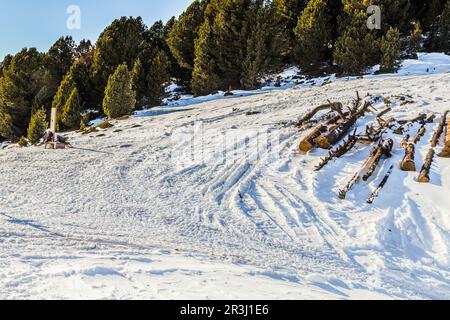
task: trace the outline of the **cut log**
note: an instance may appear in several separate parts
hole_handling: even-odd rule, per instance
[[[315,171],[319,171],[320,170],[329,163],[332,159],[341,157],[351,150],[356,144],[357,141],[355,137],[356,133],[356,128],[354,132],[354,133],[347,138],[349,139],[346,140],[339,146],[334,150],[330,151],[328,155],[324,158],[320,160],[322,161],[315,167]]]
[[[371,104],[367,101],[364,106],[358,111],[353,114],[345,121],[339,124],[328,133],[329,134],[319,136],[314,139],[315,144],[320,148],[325,149],[329,149],[338,142],[345,137],[348,132],[354,125],[358,119],[366,114]]]
[[[401,148],[406,148],[408,146],[410,137],[409,135],[406,135],[402,140],[400,144],[403,147]]]
[[[431,144],[432,148],[434,148],[438,145],[439,139],[443,133],[446,122],[447,115],[449,111],[446,111],[442,116],[439,124],[432,138]]]
[[[367,202],[368,204],[372,204],[378,195],[381,190],[386,184],[389,178],[392,173],[394,167],[392,164],[391,166],[387,173],[383,179],[377,187],[372,193]]]
[[[416,135],[414,137],[412,140],[413,143],[416,144],[418,143],[425,134],[426,133],[426,129],[425,124],[423,124]]]
[[[431,115],[429,118],[428,116],[427,123],[433,123],[435,121],[436,117],[436,115]]]
[[[447,125],[447,129],[445,140],[445,144],[443,149],[441,153],[438,155],[439,157],[450,158],[450,121]]]
[[[404,171],[416,171],[415,158],[415,145],[412,143],[408,143],[406,147],[405,148],[405,155],[401,163],[401,169]]]
[[[374,171],[376,166],[379,162],[383,154],[390,157],[393,145],[393,139],[384,139],[378,146],[378,147],[373,150],[368,158],[367,158],[359,171],[353,175],[349,182],[346,185],[346,186],[339,191],[339,199],[345,199],[348,192],[361,178],[365,181],[369,178]]]
[[[333,108],[337,109],[342,110],[342,104],[338,102],[334,103],[329,102],[328,104],[325,104],[317,107],[312,110],[305,115],[298,121],[297,126],[301,127],[304,124],[310,120],[319,112],[324,110],[331,109],[333,110]],[[339,107],[340,105],[340,109]]]
[[[431,148],[427,155],[423,166],[421,170],[418,178],[418,182],[423,183],[429,183],[430,181],[430,177],[429,175],[433,160],[435,154],[435,150],[432,148]]]
[[[299,146],[299,150],[302,152],[308,152],[312,150],[315,144],[313,140],[320,136],[321,136],[322,133],[327,131],[327,127],[324,125],[319,125],[305,138],[300,142]]]
[[[384,139],[379,145],[375,151],[372,155],[372,158],[369,167],[367,171],[363,176],[363,181],[367,181],[372,175],[375,171],[379,163],[383,156],[390,157],[391,157],[391,153],[393,148],[394,142],[392,139]]]

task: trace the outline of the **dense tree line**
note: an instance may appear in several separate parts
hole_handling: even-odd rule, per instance
[[[400,59],[417,57],[417,51],[440,51],[449,53],[450,1],[446,0],[265,0],[195,0],[181,15],[166,22],[158,21],[148,28],[140,18],[124,17],[116,20],[102,32],[95,44],[85,39],[78,44],[70,37],[62,37],[44,54],[33,48],[25,49],[14,55],[7,55],[0,65],[0,138],[16,139],[26,135],[32,143],[46,125],[51,107],[58,108],[59,129],[75,129],[85,122],[87,112],[95,110],[111,117],[119,117],[140,108],[159,105],[165,95],[165,87],[172,78],[195,95],[207,94],[220,90],[257,88],[266,74],[276,72],[289,65],[298,65],[304,73],[335,72],[339,74],[362,74],[371,66],[380,64],[380,72],[393,72],[398,68]],[[366,24],[368,17],[366,10],[373,3],[382,8],[382,29],[369,30]]]

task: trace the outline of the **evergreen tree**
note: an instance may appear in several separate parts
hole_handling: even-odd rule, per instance
[[[53,100],[52,108],[56,108],[57,112],[58,125],[62,120],[62,116],[61,116],[64,111],[66,103],[68,100],[72,92],[76,88],[76,84],[73,78],[73,67],[65,76],[61,83]]]
[[[255,89],[259,87],[261,78],[264,72],[268,70],[269,61],[266,54],[267,48],[267,36],[266,32],[267,24],[267,16],[265,7],[261,1],[258,1],[254,3],[252,10],[250,10],[249,19],[250,24],[252,25],[249,38],[247,42],[246,55],[243,66],[243,84],[245,89]]]
[[[424,28],[428,33],[427,41],[425,42],[425,46],[428,50],[433,51],[437,50],[439,46],[439,39],[438,35],[439,29],[439,16],[442,11],[442,5],[441,0],[431,0],[427,2],[427,12],[425,18],[425,23]]]
[[[69,97],[65,103],[63,111],[61,120],[65,127],[72,129],[76,129],[79,125],[81,120],[82,107],[82,103],[79,96],[77,88],[73,88],[69,96]]]
[[[441,50],[449,54],[450,54],[450,1],[448,1],[441,15],[440,21],[439,24],[439,45]]]
[[[191,71],[191,73],[194,67],[195,51],[195,40],[198,36],[199,30],[204,20],[204,14],[208,1],[202,0],[195,0],[180,16],[171,29],[167,39],[167,42],[173,55],[180,66]]]
[[[269,27],[267,31],[272,40],[272,44],[269,50],[270,59],[278,64],[278,67],[293,61],[297,45],[296,35],[294,34],[294,30],[298,23],[298,18],[300,14],[306,6],[307,1],[303,0],[272,0],[269,9],[270,13],[268,17],[269,23]]]
[[[382,54],[381,59],[381,72],[393,72],[397,70],[399,66],[400,53],[400,34],[398,30],[391,27],[388,31],[385,36],[382,37],[380,45]]]
[[[137,102],[136,107],[140,107],[146,104],[146,100],[147,88],[145,75],[140,58],[138,58],[135,62],[132,69],[131,74],[133,86],[133,89],[136,93],[136,100]]]
[[[4,59],[0,64],[0,77],[4,76],[3,75],[3,70],[8,68],[13,58],[13,56],[9,54],[7,55],[6,55]]]
[[[154,106],[159,105],[164,97],[165,93],[165,85],[170,79],[168,71],[169,63],[167,57],[161,49],[155,56],[153,60],[152,59],[152,64],[148,74],[147,82],[148,84],[148,102],[150,106]]]
[[[54,43],[45,56],[45,62],[46,66],[49,71],[52,78],[54,82],[55,89],[61,81],[64,76],[66,75],[73,63],[75,55],[75,43],[71,36],[67,36],[60,38]]]
[[[379,60],[379,42],[376,36],[376,32],[368,30],[366,23],[366,18],[364,14],[356,12],[350,24],[345,30],[342,35],[338,38],[334,52],[334,61],[342,70],[344,74],[361,74],[370,66],[376,64]]]
[[[195,96],[204,95],[211,93],[220,88],[219,76],[217,74],[217,67],[215,57],[213,54],[214,50],[214,42],[211,36],[211,26],[209,20],[205,20],[204,24],[201,26],[198,37],[195,41],[195,62],[192,77],[192,90]]]
[[[47,117],[46,112],[44,108],[41,108],[36,111],[32,116],[28,127],[27,134],[28,141],[32,144],[37,144],[40,140],[41,138],[44,134],[48,127]]]
[[[99,97],[96,102],[100,104],[103,92],[109,77],[116,69],[120,64],[125,63],[130,70],[139,55],[145,42],[144,36],[147,30],[145,25],[140,17],[136,18],[131,18],[123,17],[116,20],[102,32],[95,46],[92,69],[96,85],[96,89]]]
[[[298,23],[294,31],[298,41],[298,61],[300,65],[307,70],[312,66],[316,66],[325,61],[331,42],[331,32],[329,23],[330,19],[327,10],[327,0],[311,0],[298,19]]]
[[[27,127],[31,117],[35,97],[45,84],[45,70],[42,55],[34,48],[30,49],[24,49],[13,57],[8,66],[3,68],[3,77],[0,78],[0,135],[6,138],[15,139],[26,134]]]
[[[419,21],[414,21],[412,29],[409,37],[408,50],[407,48],[408,57],[411,58],[417,58],[417,54],[421,49],[422,34],[422,30],[421,25]]]
[[[136,95],[132,88],[133,84],[132,83],[131,73],[129,72],[126,64],[120,64],[116,70],[109,78],[107,86],[105,90],[105,96],[103,102],[103,110],[106,115],[111,118],[115,118],[131,114],[136,104]]]

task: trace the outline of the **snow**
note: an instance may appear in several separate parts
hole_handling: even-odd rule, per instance
[[[436,158],[432,168],[430,185],[415,182],[418,173],[400,172],[399,163],[405,153],[398,144],[403,137],[389,134],[395,141],[393,157],[383,162],[368,183],[359,183],[350,190],[346,200],[340,200],[336,194],[359,168],[372,147],[362,145],[340,159],[334,160],[319,172],[312,171],[326,151],[316,150],[306,155],[297,152],[298,142],[309,132],[283,125],[328,100],[350,103],[357,89],[362,96],[379,97],[373,105],[380,111],[386,108],[385,97],[391,99],[392,117],[409,119],[423,113],[439,115],[450,106],[448,57],[440,54],[420,55],[416,64],[406,61],[398,74],[334,79],[324,87],[319,84],[304,85],[292,84],[282,88],[239,93],[227,98],[220,95],[182,99],[175,104],[139,112],[129,120],[113,122],[115,127],[88,135],[69,133],[70,142],[77,148],[64,150],[45,150],[41,147],[2,149],[0,156],[0,299],[7,299],[320,299],[450,299],[450,219],[449,215],[450,159]],[[416,162],[420,169],[438,118],[417,145]],[[392,165],[396,167],[373,205],[366,204],[367,198]],[[376,117],[371,113],[355,125],[360,131]],[[408,129],[412,136],[419,127],[415,125]],[[407,104],[398,97],[408,95]]]

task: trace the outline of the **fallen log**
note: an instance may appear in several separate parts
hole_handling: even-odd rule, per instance
[[[376,166],[379,162],[383,153],[390,157],[390,152],[392,151],[393,143],[393,139],[385,139],[380,143],[378,147],[373,150],[368,158],[366,159],[361,168],[358,172],[354,174],[350,180],[346,185],[346,186],[339,191],[339,199],[345,199],[348,192],[358,181],[362,179],[365,181],[369,178],[374,171]],[[370,170],[372,172],[369,174]],[[381,156],[379,155],[381,152]],[[367,177],[367,179],[363,178]]]
[[[389,178],[392,173],[394,167],[392,164],[391,166],[387,173],[383,179],[377,187],[372,193],[370,197],[368,198],[367,202],[368,204],[372,204],[378,195],[381,190],[386,184]]]
[[[319,125],[305,138],[300,142],[299,146],[299,150],[302,152],[308,152],[313,149],[314,145],[315,145],[314,140],[318,137],[323,133],[327,131],[327,127],[324,125]]]
[[[392,111],[392,108],[390,107],[386,109],[377,115],[377,118],[381,118],[388,113]]]
[[[450,158],[450,121],[447,126],[447,130],[445,140],[445,144],[443,149],[441,153],[438,155],[439,157]]]
[[[341,110],[342,108],[342,104],[338,102],[336,103],[329,102],[328,104],[325,104],[317,107],[312,110],[305,115],[297,122],[297,126],[300,127],[304,124],[310,120],[319,112],[324,110],[331,109],[333,110],[333,108]],[[339,107],[340,104],[340,109]]]
[[[375,171],[379,163],[383,156],[390,157],[391,157],[391,153],[393,148],[394,142],[392,139],[386,139],[381,142],[377,148],[374,153],[369,167],[367,171],[363,176],[363,181],[367,181],[372,175]]]
[[[435,153],[435,149],[431,148],[426,157],[425,161],[421,170],[418,178],[417,181],[421,183],[429,183],[430,181],[430,177],[429,175],[431,167]]]
[[[356,128],[354,132],[354,133],[347,138],[349,139],[346,140],[334,150],[331,150],[328,155],[324,158],[320,160],[322,161],[315,167],[315,171],[319,171],[320,170],[328,164],[332,159],[341,157],[351,150],[356,144],[357,141],[355,135],[356,137]]]
[[[447,115],[449,111],[446,111],[442,116],[439,124],[432,138],[431,144],[432,148],[434,148],[438,145],[439,139],[443,133],[446,122]]]
[[[425,134],[426,133],[426,129],[425,124],[423,124],[416,135],[414,137],[412,140],[413,143],[416,144],[418,143]]]
[[[401,163],[401,169],[404,171],[416,171],[415,160],[415,145],[412,143],[408,143],[406,147],[405,148],[405,155]]]
[[[353,126],[354,126],[358,119],[367,113],[368,110],[371,105],[370,102],[366,102],[364,106],[358,111],[353,114],[351,114],[349,118],[345,121],[339,124],[334,128],[326,135],[317,136],[314,140],[315,144],[320,148],[325,149],[329,149],[343,138]]]
[[[406,148],[409,143],[410,135],[406,135],[402,140],[400,144],[402,148]]]

